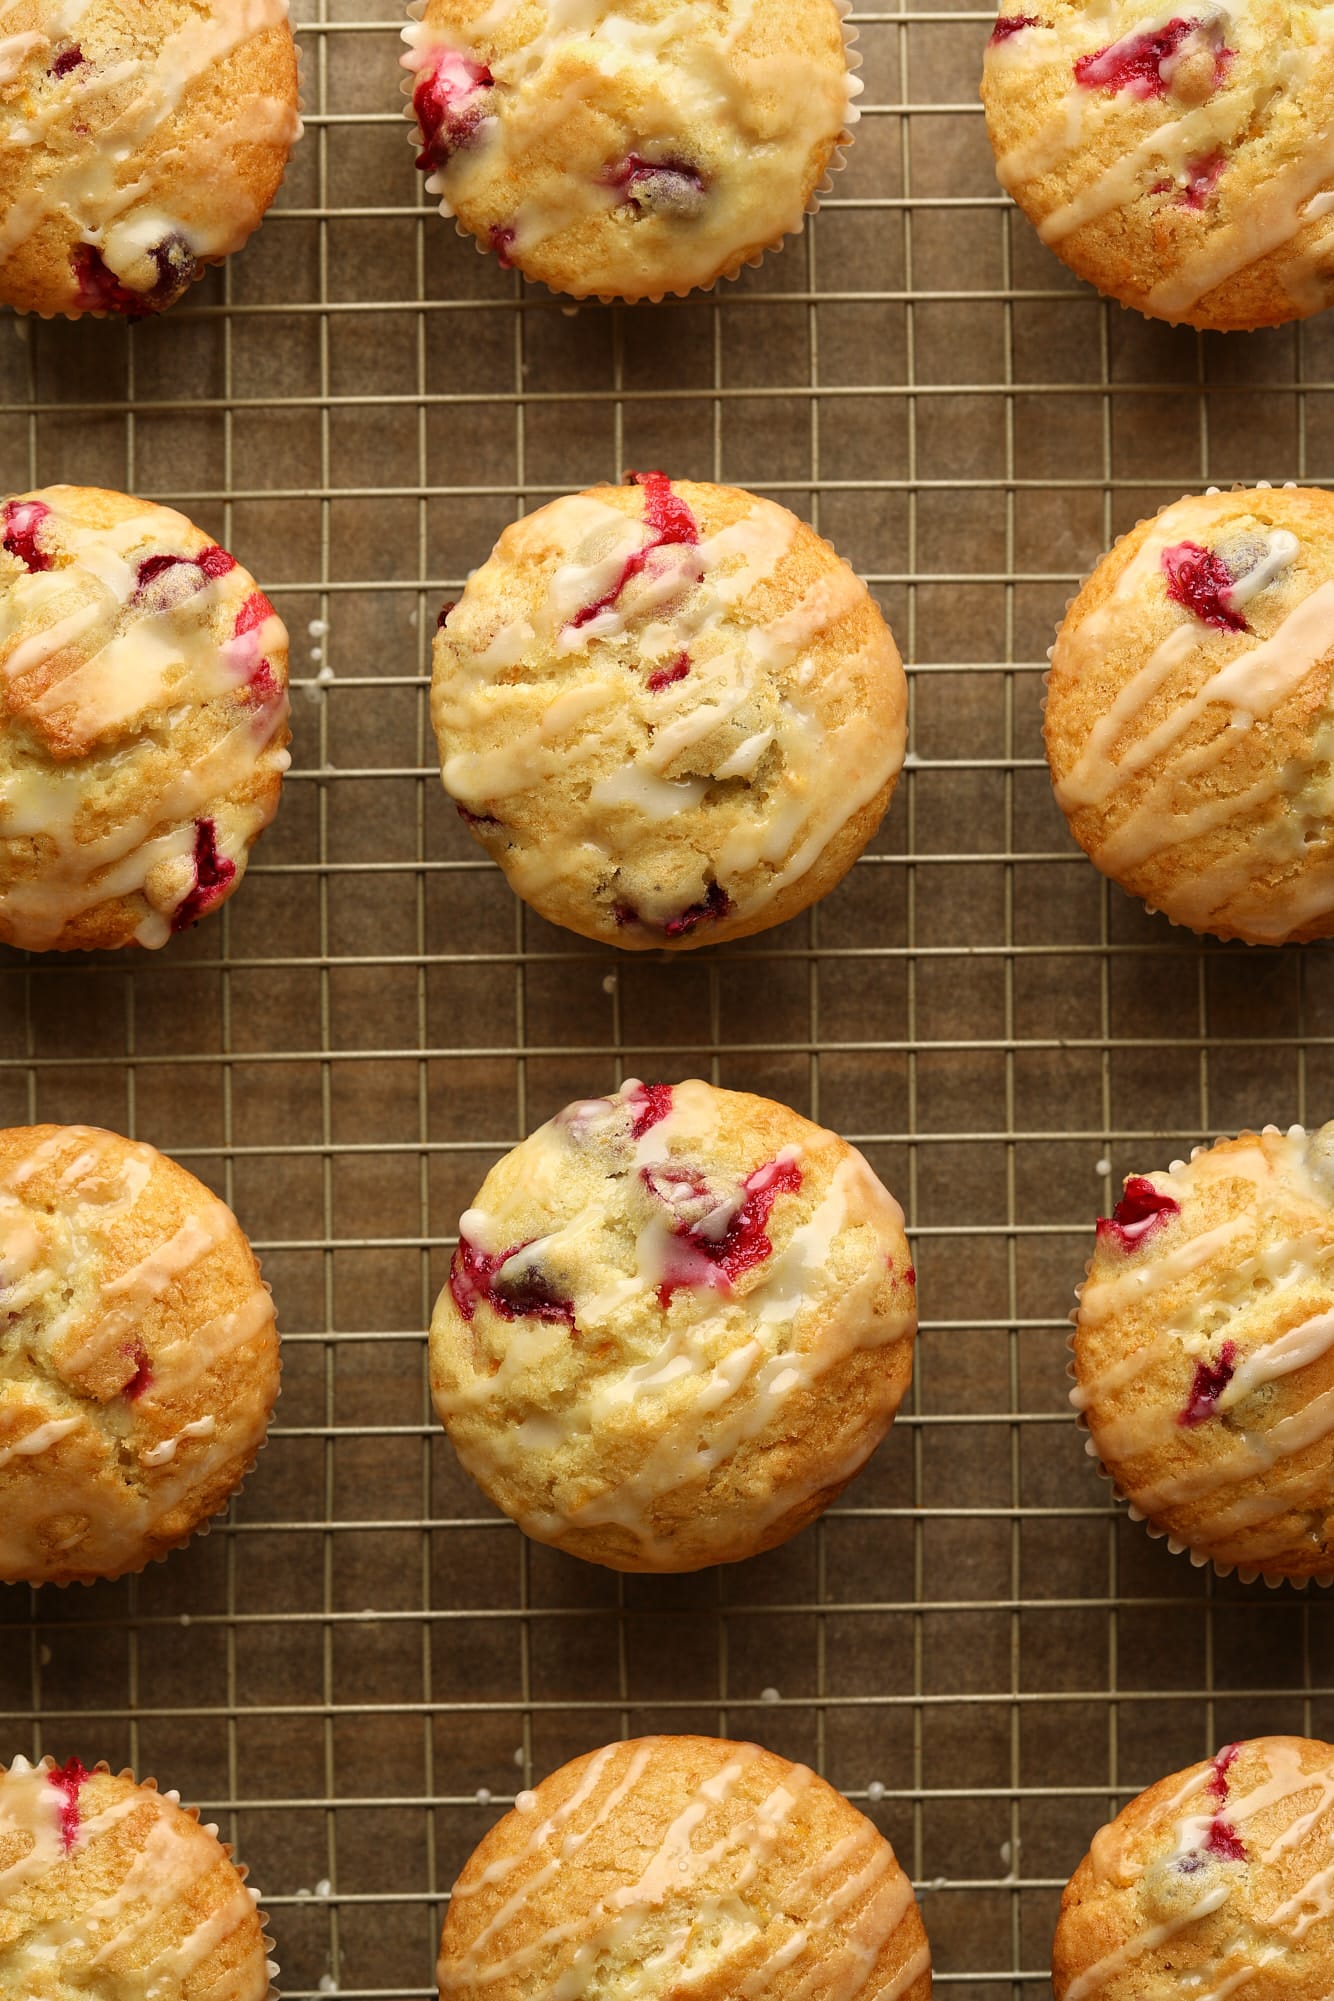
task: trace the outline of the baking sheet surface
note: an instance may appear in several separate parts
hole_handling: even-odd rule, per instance
[[[0,961],[0,1116],[117,1126],[174,1153],[233,1203],[261,1253],[285,1331],[285,1388],[270,1446],[226,1520],[141,1579],[82,1591],[0,1591],[0,1751],[127,1761],[203,1805],[248,1861],[271,1915],[286,1996],[425,1997],[449,1882],[518,1787],[615,1734],[688,1729],[752,1736],[819,1767],[888,1832],[922,1894],[943,1994],[1041,1996],[1059,1890],[1097,1825],[1132,1791],[1229,1739],[1267,1729],[1333,1735],[1330,1601],[1213,1581],[1117,1516],[1065,1408],[1066,1316],[1099,1212],[1122,1179],[1244,1123],[1319,1121],[1329,1113],[1334,1000],[1325,948],[1262,953],[1196,942],[1104,885],[1067,838],[1040,757],[1041,664],[1063,604],[1114,533],[1185,490],[1241,480],[1334,477],[1330,323],[1224,340],[1145,324],[1074,284],[997,192],[975,89],[989,15],[945,6],[857,14],[867,93],[852,161],[804,239],[711,297],[641,309],[571,308],[483,259],[419,197],[399,97],[397,0],[297,0],[308,129],[274,214],[250,247],[157,325],[0,323],[0,466],[6,491],[61,480],[126,488],[180,506],[254,568],[293,632],[295,758],[281,814],[234,902],[158,956]],[[423,1332],[460,1213],[496,1155],[565,1102],[631,1075],[699,1075],[782,1098],[861,1144],[910,1214],[924,1317],[913,1395],[885,1448],[820,1527],[764,1560],[690,1579],[622,1579],[525,1544],[461,1475],[429,1411]],[[912,762],[873,850],[818,911],[748,943],[665,962],[603,953],[523,912],[440,794],[426,709],[427,650],[437,611],[513,516],[554,494],[645,466],[757,488],[811,518],[872,581],[912,669]]]

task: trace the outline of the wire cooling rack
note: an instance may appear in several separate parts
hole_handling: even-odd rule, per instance
[[[107,1756],[178,1787],[220,1821],[264,1890],[288,1997],[425,1997],[448,1884],[517,1787],[612,1736],[664,1729],[750,1735],[817,1766],[888,1832],[922,1895],[941,1989],[957,1998],[1041,1995],[1059,1890],[1097,1825],[1133,1790],[1228,1739],[1268,1728],[1334,1735],[1330,1602],[1202,1577],[1117,1516],[1065,1408],[1065,1312],[1119,1178],[1247,1122],[1319,1120],[1330,1107],[1334,1001],[1325,949],[1261,952],[1197,943],[1105,886],[1065,836],[1040,758],[1041,663],[1066,597],[1111,538],[1145,511],[1211,481],[1334,477],[1334,361],[1329,323],[1228,340],[1148,325],[1075,286],[996,191],[975,89],[988,16],[945,7],[860,12],[864,113],[848,170],[801,241],[710,297],[638,309],[571,308],[477,256],[419,195],[399,103],[397,0],[297,0],[308,130],[275,213],[249,248],[158,324],[0,322],[0,465],[6,490],[59,480],[119,486],[181,506],[255,569],[293,631],[295,759],[279,820],[225,913],[151,957],[0,959],[0,1115],[116,1126],[174,1152],[234,1204],[264,1258],[285,1331],[285,1391],[269,1449],[225,1522],[139,1579],[87,1590],[0,1591],[0,1754]],[[818,1528],[761,1561],[681,1580],[623,1579],[524,1543],[460,1475],[430,1413],[423,1332],[459,1214],[494,1157],[562,1103],[631,1075],[708,1077],[782,1098],[860,1143],[910,1213],[924,1314],[914,1391],[885,1449]],[[871,580],[911,665],[913,754],[881,839],[819,910],[755,941],[668,962],[603,953],[523,912],[440,795],[426,706],[434,614],[515,513],[559,492],[650,465],[759,489],[809,516]]]

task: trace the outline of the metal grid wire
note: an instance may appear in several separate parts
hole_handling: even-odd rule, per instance
[[[1203,946],[1110,891],[1071,847],[1040,761],[1040,663],[1069,590],[1114,535],[1149,508],[1212,480],[1333,476],[1334,356],[1323,325],[1223,341],[1147,325],[1074,285],[997,193],[974,92],[987,16],[947,5],[857,14],[867,91],[850,167],[802,240],[711,297],[636,310],[569,307],[475,255],[419,195],[398,109],[399,0],[298,0],[308,132],[274,215],[248,250],[157,325],[0,324],[0,464],[7,489],[63,479],[122,487],[182,506],[258,572],[294,633],[296,758],[279,821],[225,913],[151,958],[0,961],[0,1115],[117,1126],[174,1152],[234,1204],[266,1262],[285,1332],[285,1394],[268,1451],[225,1522],[141,1578],[89,1590],[0,1592],[3,1751],[130,1761],[216,1815],[264,1889],[288,1996],[425,1996],[451,1877],[518,1786],[613,1735],[667,1728],[751,1735],[817,1766],[887,1830],[922,1893],[941,1989],[962,1998],[1042,1994],[1058,1891],[1098,1823],[1136,1788],[1227,1739],[1270,1727],[1333,1735],[1330,1601],[1217,1584],[1116,1516],[1065,1408],[1065,1317],[1098,1212],[1123,1176],[1245,1122],[1317,1120],[1328,1107],[1334,1013],[1326,953]],[[430,1414],[423,1332],[462,1209],[491,1160],[564,1101],[636,1074],[697,1074],[785,1099],[860,1143],[910,1212],[924,1315],[912,1401],[874,1464],[818,1528],[761,1561],[684,1580],[622,1579],[524,1543],[461,1476]],[[433,615],[516,511],[637,465],[758,488],[810,517],[872,581],[911,664],[913,756],[881,839],[820,910],[747,944],[667,962],[602,953],[524,913],[440,796],[426,706]]]

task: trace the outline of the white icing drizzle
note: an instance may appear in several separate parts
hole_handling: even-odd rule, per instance
[[[201,1899],[218,1894],[203,1887],[227,1856],[212,1831],[155,1788],[134,1786],[96,1813],[82,1811],[90,1788],[79,1787],[79,1815],[67,1861],[61,1818],[68,1796],[52,1782],[56,1769],[49,1758],[35,1766],[17,1757],[7,1771],[0,1767],[0,1842],[27,1841],[16,1862],[0,1870],[0,1919],[6,1923],[5,1971],[15,1993],[44,1994],[53,1961],[67,1985],[100,1992],[104,1980],[124,1981],[125,1961],[116,1956],[130,1953],[150,1930],[158,1935],[151,1964],[131,1978],[144,2001],[174,2001],[223,1946],[244,1935],[226,1979],[227,2001],[266,2001],[270,1974],[253,1898],[240,1871],[230,1868],[231,1888],[210,1908],[200,1909]],[[35,1915],[28,1892],[55,1869],[62,1869],[60,1900],[51,1916]],[[123,1864],[103,1837],[128,1819],[135,1822],[133,1851]],[[105,1787],[107,1775],[94,1772],[90,1783]],[[116,1870],[110,1889],[98,1888]]]
[[[1334,1433],[1334,1390],[1310,1395],[1275,1420],[1260,1412],[1251,1429],[1231,1423],[1221,1435],[1215,1420],[1239,1412],[1255,1393],[1315,1366],[1334,1349],[1334,1236],[1330,1229],[1331,1190],[1326,1167],[1331,1127],[1308,1137],[1299,1127],[1284,1135],[1271,1127],[1253,1140],[1221,1143],[1153,1180],[1183,1210],[1161,1242],[1154,1236],[1124,1271],[1125,1254],[1101,1252],[1080,1298],[1073,1407],[1087,1415],[1093,1448],[1127,1488],[1136,1507],[1153,1520],[1172,1508],[1246,1485]],[[1232,1534],[1252,1529],[1304,1503],[1321,1506],[1326,1475],[1319,1464],[1210,1509],[1206,1530],[1194,1524],[1192,1538],[1218,1550]],[[1217,1358],[1225,1342],[1232,1343],[1231,1374],[1212,1399],[1212,1413],[1200,1427],[1182,1427],[1180,1415],[1197,1361]],[[1098,1367],[1090,1367],[1085,1345],[1113,1322],[1175,1287],[1177,1292],[1156,1309],[1156,1328],[1150,1339],[1102,1342]],[[1140,1387],[1152,1373],[1172,1363],[1182,1391],[1175,1406]],[[1239,1212],[1183,1239],[1194,1213],[1216,1214],[1220,1188],[1235,1184],[1225,1199]],[[1290,1529],[1268,1544],[1247,1534],[1244,1562],[1289,1549]],[[1136,1475],[1126,1469],[1140,1456],[1173,1447],[1171,1466]],[[1207,1279],[1194,1288],[1180,1284],[1208,1267]]]
[[[1326,83],[1319,66],[1334,31],[1334,7],[1293,7],[1278,47],[1264,24],[1240,4],[1209,13],[1233,56],[1225,73],[1208,82],[1209,36],[1193,37],[1161,73],[1166,87],[1156,108],[1137,92],[1089,89],[1075,81],[1075,62],[1114,41],[1113,23],[1137,34],[1149,34],[1182,16],[1177,6],[1137,19],[1125,7],[1075,10],[1057,27],[1037,26],[988,48],[984,94],[997,131],[1018,130],[1010,110],[1022,100],[1026,124],[1035,107],[1046,106],[1038,131],[998,152],[997,172],[1003,186],[1032,209],[1042,239],[1053,247],[1120,210],[1132,259],[1138,237],[1148,250],[1155,208],[1145,206],[1164,180],[1183,187],[1197,163],[1224,156],[1223,195],[1191,218],[1198,241],[1138,302],[1150,314],[1175,320],[1189,315],[1210,292],[1265,258],[1292,247],[1278,274],[1292,300],[1292,317],[1316,311],[1330,302],[1330,232],[1316,226],[1329,214],[1334,174],[1334,140],[1316,117]],[[1125,131],[1126,145],[1112,165],[1106,165],[1106,132]],[[1254,167],[1243,196],[1230,194],[1230,174],[1244,169]],[[1033,82],[1046,71],[1065,81],[1050,94]],[[1062,191],[1034,188],[1049,175]]]
[[[465,1913],[469,1900],[515,1878],[515,1886],[466,1944],[454,1942],[455,1917],[445,1928],[439,1972],[443,1992],[485,1991],[545,1966],[543,1993],[553,2001],[578,2001],[609,1966],[635,1969],[635,1993],[674,1991],[704,1976],[746,2001],[759,2001],[779,1974],[792,2001],[857,2001],[914,1904],[911,1889],[888,1844],[868,1821],[799,1868],[780,1849],[801,1837],[792,1822],[818,1780],[804,1765],[787,1766],[760,1800],[742,1796],[749,1772],[766,1754],[751,1744],[719,1744],[720,1765],[693,1790],[668,1797],[657,1768],[673,1739],[645,1739],[629,1745],[611,1745],[590,1756],[565,1802],[539,1818],[543,1789],[529,1797],[519,1846],[482,1867],[466,1870],[454,1890],[453,1913]],[[620,1809],[635,1800],[634,1841],[592,1906],[552,1919],[544,1894],[599,1834],[599,1851],[616,1838]],[[911,1946],[895,1975],[875,1987],[876,2001],[897,2001],[930,1972],[925,1943]],[[651,1951],[641,1942],[647,1929],[667,1941]]]
[[[814,59],[808,47],[749,35],[755,0],[733,0],[704,18],[693,4],[650,10],[635,0],[550,0],[530,10],[527,39],[514,43],[513,8],[502,0],[460,30],[456,11],[427,2],[403,33],[410,90],[447,52],[487,66],[498,88],[481,105],[487,116],[425,184],[447,216],[457,215],[484,240],[492,227],[509,231],[509,253],[520,262],[537,256],[536,274],[575,294],[639,298],[706,285],[800,227],[811,196],[811,165],[821,173],[855,122],[861,83],[845,61]],[[606,156],[608,119],[588,120],[587,107],[615,92],[624,100],[619,127],[625,157],[668,164],[687,158],[704,185],[646,214],[613,181],[618,158]],[[565,262],[557,243],[550,265],[542,255],[555,238],[578,229],[579,257]],[[512,187],[525,190],[515,207]]]
[[[712,788],[750,783],[771,753],[777,766],[751,793],[712,855],[696,854],[700,897],[712,864],[739,917],[750,917],[806,874],[843,827],[892,781],[901,767],[906,739],[906,696],[901,675],[857,656],[843,671],[868,664],[876,681],[889,680],[887,728],[856,708],[829,728],[809,690],[811,650],[822,634],[866,602],[865,586],[845,564],[820,576],[797,605],[763,622],[747,616],[747,606],[774,577],[791,551],[798,524],[787,510],[757,498],[743,518],[694,545],[664,547],[595,619],[575,624],[580,608],[601,602],[651,536],[645,525],[589,493],[558,500],[509,532],[496,561],[524,562],[526,548],[571,547],[576,553],[556,566],[535,620],[517,619],[474,649],[468,642],[467,592],[437,653],[433,707],[446,789],[476,814],[535,790],[585,756],[595,767],[634,734],[625,762],[595,778],[582,805],[573,795],[562,806],[562,841],[512,841],[503,862],[517,893],[535,901],[562,873],[566,843],[598,859],[607,880],[623,865],[636,874],[635,909],[647,925],[665,925],[682,910],[679,871],[657,870],[643,844],[683,812],[708,811],[711,793],[735,808],[737,795]],[[505,679],[518,659],[550,648],[576,662],[584,676],[548,699],[538,719],[517,731],[503,727],[512,704],[531,704],[531,689]],[[649,690],[649,669],[685,655],[691,664],[680,680]],[[737,742],[726,727],[734,716],[764,712],[764,725]],[[705,943],[713,930],[706,926],[678,943]]]
[[[1090,2001],[1121,1973],[1197,1923],[1245,1898],[1246,1909],[1237,1913],[1238,1927],[1202,1967],[1187,1948],[1173,1963],[1170,1979],[1201,2001],[1220,2001],[1245,1986],[1256,1970],[1302,1944],[1311,1928],[1334,1914],[1334,1751],[1314,1741],[1270,1736],[1240,1746],[1243,1759],[1260,1758],[1267,1775],[1244,1791],[1236,1790],[1235,1764],[1224,1770],[1228,1785],[1221,1799],[1213,1784],[1219,1766],[1213,1761],[1192,1768],[1160,1811],[1172,1821],[1170,1842],[1165,1851],[1156,1843],[1142,1861],[1143,1827],[1130,1809],[1097,1835],[1089,1853],[1097,1880],[1135,1886],[1151,1867],[1166,1867],[1199,1848],[1212,1821],[1220,1814],[1242,1840],[1248,1854],[1245,1866],[1218,1870],[1218,1879],[1199,1901],[1161,1923],[1143,1927],[1065,1986],[1064,2001]],[[1309,1874],[1271,1909],[1264,1909],[1273,1891],[1260,1875],[1300,1848]],[[1262,1843],[1250,1830],[1263,1814],[1274,1832]]]
[[[111,527],[88,526],[78,517],[75,489],[49,488],[31,497],[52,510],[42,530],[73,560],[0,582],[0,676],[11,688],[10,766],[0,779],[0,862],[10,848],[12,877],[0,890],[0,922],[9,941],[32,950],[50,949],[81,913],[120,896],[145,899],[139,942],[155,948],[168,940],[173,912],[194,887],[195,818],[206,811],[214,820],[216,850],[241,873],[251,845],[274,811],[266,788],[250,781],[287,770],[286,629],[272,611],[241,637],[215,638],[213,620],[232,626],[256,585],[239,565],[182,596],[172,594],[170,575],[140,591],[138,565],[153,553],[195,556],[205,544],[188,520],[167,508],[143,506]],[[271,663],[274,697],[242,703],[228,729],[220,714],[210,743],[188,763],[162,757],[144,724],[152,717],[242,692],[264,659]],[[141,781],[134,808],[99,818],[91,797],[100,783],[133,772]],[[23,731],[56,760],[20,752]],[[27,852],[34,836],[43,844],[35,870]],[[235,798],[248,787],[259,796]]]
[[[269,1289],[258,1279],[235,1306],[199,1325],[183,1314],[157,1327],[151,1359],[136,1346],[146,1315],[170,1288],[201,1267],[237,1229],[230,1211],[199,1185],[197,1204],[170,1235],[109,1279],[101,1274],[123,1260],[122,1242],[162,1159],[153,1149],[92,1128],[56,1128],[0,1173],[0,1297],[11,1328],[39,1363],[0,1379],[0,1474],[11,1481],[0,1512],[0,1577],[40,1576],[50,1560],[51,1523],[70,1525],[56,1540],[69,1567],[111,1572],[138,1556],[162,1519],[190,1505],[190,1495],[225,1468],[242,1469],[262,1442],[268,1410],[233,1409],[190,1416],[190,1404],[235,1350],[274,1327]],[[117,1456],[124,1444],[147,1474],[140,1482],[124,1477]],[[147,1388],[133,1399],[122,1393],[144,1359],[151,1364]],[[99,1481],[108,1464],[119,1467],[114,1489]]]
[[[28,100],[22,120],[12,115],[0,131],[0,150],[30,150],[45,145],[66,122],[71,100],[80,104],[80,144],[52,144],[41,160],[45,170],[0,218],[0,268],[50,217],[73,216],[86,242],[97,245],[112,273],[139,290],[151,290],[152,276],[142,271],[146,248],[180,229],[172,218],[145,206],[149,177],[126,172],[126,164],[158,138],[195,85],[239,47],[266,31],[287,25],[288,0],[208,0],[210,4],[164,38],[152,59],[129,57],[85,75],[78,68]],[[261,96],[238,106],[219,104],[194,144],[208,163],[210,200],[190,203],[189,245],[196,258],[214,260],[239,248],[261,217],[254,197],[230,156],[237,144],[272,144],[287,151],[301,133],[296,104]],[[10,80],[50,37],[44,33],[34,39],[17,35],[0,44],[0,83]],[[112,117],[96,109],[102,96],[126,97]],[[188,185],[194,176],[188,157],[181,153],[176,175]],[[6,51],[17,65],[7,80],[3,69]],[[19,55],[11,45],[27,40],[30,47]]]
[[[1235,837],[1227,853],[1172,882],[1169,916],[1200,929],[1222,924],[1276,940],[1334,908],[1334,869],[1307,843],[1307,831],[1325,821],[1334,802],[1315,780],[1326,746],[1317,730],[1308,758],[1280,760],[1243,790],[1222,790],[1210,776],[1255,725],[1273,715],[1328,658],[1334,622],[1334,582],[1325,582],[1296,600],[1268,639],[1208,628],[1186,611],[1096,719],[1070,769],[1052,772],[1057,799],[1069,817],[1091,809],[1117,813],[1083,841],[1100,870],[1120,880],[1163,853],[1226,826]],[[1163,551],[1184,541],[1203,541],[1216,526],[1245,529],[1221,498],[1189,499],[1165,510],[1103,604],[1075,626],[1063,627],[1053,654],[1053,676],[1066,688],[1095,673],[1119,640],[1127,610],[1160,573]],[[1296,538],[1284,529],[1261,531],[1264,553],[1229,593],[1229,603],[1249,604],[1297,555]],[[1196,682],[1151,723],[1145,720],[1166,688]],[[1223,724],[1187,746],[1182,741],[1210,714]],[[1287,801],[1289,811],[1273,814],[1275,801]]]

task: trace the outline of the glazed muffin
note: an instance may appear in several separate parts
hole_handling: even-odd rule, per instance
[[[166,508],[98,489],[54,486],[10,499],[0,506],[0,941],[31,950],[161,945],[229,898],[241,879],[253,841],[274,816],[288,759],[287,632],[249,573],[184,517]]]
[[[473,1853],[453,1889],[441,1944],[437,1980],[447,2001],[526,2001],[537,1995],[635,1995],[647,2001],[690,1994],[796,2001],[815,1994],[868,2001],[928,2001],[931,1985],[928,1940],[910,1883],[878,1830],[819,1776],[755,1745],[692,1736],[666,1736],[613,1744],[569,1763],[519,1799]]]
[[[1312,1133],[1271,1127],[1201,1148],[1166,1172],[1131,1176],[1111,1218],[1102,1220],[1076,1318],[1072,1401],[1090,1428],[1089,1447],[1138,1514],[1199,1561],[1271,1581],[1334,1577],[1334,1128],[1333,1122]]]
[[[464,1465],[491,1499],[535,1539],[622,1571],[681,1571],[744,1558],[781,1543],[817,1517],[861,1467],[888,1430],[911,1375],[916,1286],[899,1208],[854,1148],[781,1105],[696,1081],[646,1086],[632,1080],[613,1096],[574,1103],[498,1162],[460,1222],[458,1246],[432,1322],[430,1360],[433,1400]]]
[[[823,540],[783,508],[738,490],[646,475],[553,502],[508,528],[457,604],[446,608],[435,643],[432,709],[446,790],[517,892],[547,920],[623,949],[689,948],[748,935],[793,917],[836,885],[878,828],[904,759],[906,682],[891,634],[864,585]]]
[[[279,1354],[273,1306],[250,1246],[230,1210],[187,1171],[149,1146],[88,1127],[36,1126],[0,1134],[0,1582],[89,1582],[134,1571],[181,1543],[226,1503],[256,1458],[278,1390]]]
[[[1098,566],[1067,612],[1051,657],[1044,734],[1056,795],[1077,840],[1102,872],[1176,923],[1217,936],[1275,945],[1334,933],[1334,837],[1328,813],[1328,770],[1334,739],[1326,711],[1334,668],[1334,497],[1318,489],[1259,489],[1184,499],[1134,528]]]
[[[1162,1780],[1138,1796],[1097,1837],[1064,1892],[1052,1959],[1055,2001],[1180,2001],[1186,1994],[1221,1998],[1244,1991],[1247,2001],[1319,2001],[1327,1993],[1334,1952],[1334,1749],[1323,1742],[1277,1735],[1229,1745],[1211,1759]]]
[[[1095,10],[1075,0],[1042,0],[1034,12],[1000,14],[986,52],[982,96],[999,179],[1064,263],[1098,289],[1154,318],[1222,331],[1276,325],[1316,313],[1334,301],[1334,150],[1328,137],[1334,106],[1334,49],[1321,7],[1287,0],[1259,0],[1172,15],[1141,0],[1113,0]]]
[[[446,216],[525,275],[571,296],[635,301],[710,286],[798,230],[849,137],[860,82],[851,74],[840,0],[591,0],[573,10],[556,0],[520,0],[512,7],[478,0],[419,0],[403,39],[419,166]]]
[[[274,1973],[256,1897],[215,1827],[201,1827],[196,1809],[182,1810],[177,1793],[160,1794],[152,1779],[138,1785],[129,1771],[113,1774],[104,1762],[89,1771],[75,1757],[59,1768],[49,1756],[34,1766],[20,1756],[0,1771],[0,1992],[18,2001],[67,2001],[76,1996],[106,2001],[266,2001]]]
[[[170,306],[203,271],[242,246],[273,201],[298,132],[296,51],[283,0],[29,0],[9,0],[0,54],[0,298],[22,311],[77,317],[86,312],[140,317]]]

